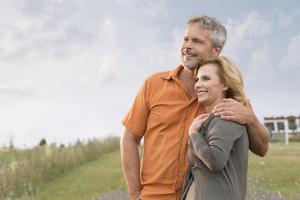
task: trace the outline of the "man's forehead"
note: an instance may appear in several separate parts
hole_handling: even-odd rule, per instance
[[[198,35],[205,33],[209,33],[210,35],[214,32],[213,31],[210,27],[205,27],[201,26],[197,23],[192,23],[194,24],[189,24],[186,30],[185,35],[186,36],[188,34],[194,33],[195,34],[200,34]]]
[[[208,25],[202,24],[195,22],[189,24],[188,23],[187,28],[191,26],[197,27],[198,28],[202,30],[206,30],[213,31],[212,27]]]

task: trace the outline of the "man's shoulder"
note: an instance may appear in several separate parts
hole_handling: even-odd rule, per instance
[[[166,77],[170,76],[173,70],[169,70],[167,71],[157,72],[150,75],[148,78],[155,78]]]
[[[166,79],[167,79],[167,80],[171,78],[171,76],[172,70],[168,70],[170,71],[157,72],[152,74],[146,78],[146,82],[153,82],[162,81]]]
[[[178,72],[180,67],[181,69],[181,66],[178,66],[178,67],[171,70],[159,72],[154,73],[147,78],[148,79],[157,79],[161,78],[165,79],[169,79]]]

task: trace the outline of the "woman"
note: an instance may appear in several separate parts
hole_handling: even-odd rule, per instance
[[[218,103],[222,102],[223,98],[232,98],[247,106],[247,100],[243,91],[243,85],[242,74],[234,63],[229,59],[225,57],[203,59],[196,68],[195,73],[195,91],[198,97],[198,102],[204,106],[207,114],[201,115],[195,118],[189,129],[189,153],[188,157],[190,165],[186,177],[184,185],[182,199],[189,200],[241,200],[246,198],[247,177],[248,155],[249,142],[246,127],[237,123],[223,120],[219,117],[215,117],[211,112]]]

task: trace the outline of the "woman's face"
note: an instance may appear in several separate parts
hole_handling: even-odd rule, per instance
[[[214,106],[218,103],[222,101],[222,100],[225,96],[225,92],[228,88],[222,83],[221,82],[219,77],[217,73],[218,65],[213,63],[209,63],[202,66],[199,68],[197,76],[195,86],[195,91],[198,97],[198,102],[205,106]]]

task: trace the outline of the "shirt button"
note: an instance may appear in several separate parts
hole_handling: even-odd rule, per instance
[[[180,175],[178,172],[177,176],[179,177]]]
[[[180,138],[183,140],[184,138],[184,136]]]
[[[183,157],[181,156],[183,155],[179,155],[179,158]]]
[[[185,122],[188,122],[188,120],[185,120]]]

